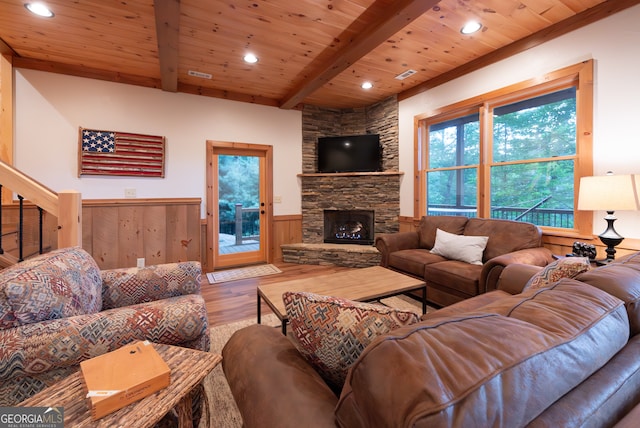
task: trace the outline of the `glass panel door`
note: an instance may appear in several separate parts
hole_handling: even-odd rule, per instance
[[[265,157],[263,152],[231,148],[217,148],[213,149],[212,167],[214,200],[212,205],[215,211],[214,216],[217,221],[212,234],[214,268],[266,262],[266,257],[264,233],[266,212],[264,177]]]

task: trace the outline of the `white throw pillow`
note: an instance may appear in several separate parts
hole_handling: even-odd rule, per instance
[[[435,243],[430,252],[453,260],[457,260],[477,265],[482,265],[482,259],[484,250],[488,241],[488,236],[474,236],[458,235],[447,232],[437,228]]]

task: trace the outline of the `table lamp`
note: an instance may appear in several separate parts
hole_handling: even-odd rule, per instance
[[[580,183],[578,201],[578,210],[602,210],[608,212],[604,218],[607,223],[607,229],[598,237],[606,247],[607,258],[603,260],[596,260],[596,264],[604,265],[614,260],[616,251],[615,247],[625,239],[617,233],[614,227],[615,216],[613,211],[624,210],[640,210],[640,206],[638,198],[640,185],[640,175],[614,175],[609,171],[607,175],[582,177]]]

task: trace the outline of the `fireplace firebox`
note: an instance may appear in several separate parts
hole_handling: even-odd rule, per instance
[[[374,210],[324,210],[324,243],[372,245],[374,242]]]

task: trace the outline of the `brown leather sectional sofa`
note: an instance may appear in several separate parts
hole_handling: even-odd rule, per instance
[[[588,271],[573,279],[563,279],[546,288],[521,291],[525,283],[538,268],[516,263],[505,268],[497,281],[497,289],[425,315],[421,322],[395,330],[374,340],[363,352],[350,370],[340,396],[336,396],[279,329],[256,324],[236,332],[223,349],[223,368],[246,427],[407,427],[411,426],[578,427],[610,427],[637,410],[640,395],[640,252],[623,258],[610,265]]]
[[[550,250],[542,246],[542,233],[538,227],[530,223],[493,219],[470,218],[457,216],[423,216],[416,231],[376,235],[375,244],[381,254],[381,266],[391,269],[425,280],[427,285],[427,298],[433,305],[444,306],[478,295],[495,288],[495,284],[504,266],[513,263],[520,263],[544,266],[553,261],[553,256]],[[473,236],[489,236],[482,258],[482,265],[476,265],[456,260],[452,260],[429,252],[435,245],[437,228],[456,235]]]

